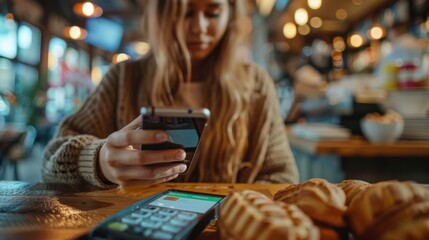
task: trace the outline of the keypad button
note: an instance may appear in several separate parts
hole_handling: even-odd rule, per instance
[[[128,215],[128,216],[121,218],[122,222],[132,225],[136,225],[140,223],[141,222],[143,218],[138,216],[132,215]]]
[[[161,231],[157,231],[153,233],[152,238],[156,239],[165,240],[172,239],[173,237],[174,236],[170,233],[165,232]]]
[[[159,209],[158,207],[152,206],[145,206],[139,209],[141,210],[139,211],[150,212],[152,213],[158,211]]]
[[[159,213],[165,215],[169,216],[173,216],[177,214],[178,212],[177,210],[169,209],[160,209]]]
[[[186,212],[182,212],[178,214],[178,217],[182,219],[189,220],[195,220],[193,219],[197,218],[197,214],[196,213]]]
[[[181,232],[179,231],[183,228],[181,227],[176,226],[172,225],[170,225],[166,224],[168,225],[164,225],[160,228],[163,230],[167,232],[169,232],[175,234],[179,232]]]
[[[159,214],[158,213],[153,215],[149,218],[152,220],[161,221],[165,221],[170,219],[170,216]]]
[[[138,211],[131,214],[133,215],[131,216],[135,216],[145,218],[149,217],[151,214],[150,212]]]
[[[148,219],[141,222],[141,226],[143,227],[155,229],[160,227],[162,224],[162,222],[161,221],[157,221]]]
[[[189,222],[188,220],[180,219],[181,220],[177,219],[171,219],[171,221],[169,223],[173,225],[182,227],[187,226]]]

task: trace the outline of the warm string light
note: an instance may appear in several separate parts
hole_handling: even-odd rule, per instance
[[[71,26],[64,28],[64,29],[63,33],[65,37],[75,40],[80,40],[85,39],[87,35],[87,31],[84,29],[77,26]]]
[[[98,17],[102,15],[103,13],[103,12],[102,8],[95,4],[87,1],[87,2],[76,3],[73,8],[74,12],[79,15],[85,17]]]
[[[112,58],[112,62],[115,63],[117,63],[128,60],[129,58],[130,60],[130,56],[124,53],[118,53],[120,54],[115,54]]]
[[[350,46],[354,48],[358,48],[362,46],[364,42],[364,40],[361,34],[357,33],[352,34],[348,39],[348,42]]]
[[[322,4],[322,0],[309,0],[307,1],[309,8],[310,6],[310,8],[315,10],[320,8]]]
[[[376,26],[372,27],[369,31],[369,34],[368,34],[370,38],[376,40],[380,40],[384,35],[384,31],[382,27],[378,26]]]
[[[297,29],[294,23],[289,22],[285,24],[283,28],[283,33],[286,38],[291,39],[295,37],[297,33]]]
[[[295,22],[299,25],[305,25],[308,21],[308,14],[305,8],[300,8],[296,10],[294,14],[294,18]]]
[[[302,25],[298,26],[298,33],[304,36],[308,35],[310,32],[310,27],[306,24],[304,25]]]
[[[323,24],[323,20],[319,17],[314,17],[310,19],[310,23],[311,27],[316,28],[320,28]]]
[[[348,18],[348,14],[346,10],[341,8],[337,10],[336,13],[336,18],[340,20],[344,20]]]
[[[335,38],[334,36],[333,43],[333,47],[336,51],[340,52],[344,51],[346,46],[344,40],[341,36],[336,36]]]

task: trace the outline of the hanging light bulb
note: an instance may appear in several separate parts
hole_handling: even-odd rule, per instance
[[[97,17],[101,16],[103,12],[102,8],[91,2],[88,1],[84,2],[76,3],[73,8],[74,12],[79,15],[85,17],[91,18],[93,17]]]
[[[299,25],[305,25],[308,21],[308,15],[307,11],[303,8],[300,8],[296,10],[294,14],[294,18],[295,22]]]
[[[322,0],[309,0],[307,1],[309,8],[310,6],[310,8],[315,10],[320,8],[322,4]]]
[[[378,25],[374,25],[369,31],[368,34],[371,39],[377,40],[381,39],[384,35],[384,31],[382,27]]]
[[[286,38],[291,39],[295,37],[297,33],[297,29],[294,23],[289,22],[285,24],[283,28],[283,33]]]
[[[87,34],[86,30],[77,26],[67,26],[69,27],[65,27],[63,33],[65,37],[75,40],[80,40],[85,39]]]
[[[355,33],[351,35],[348,39],[349,46],[353,47],[354,48],[358,48],[362,46],[364,42],[364,40],[361,34],[357,33]]]

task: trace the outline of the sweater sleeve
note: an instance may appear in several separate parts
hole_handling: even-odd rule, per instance
[[[266,92],[262,94],[265,95],[267,103],[266,106],[271,109],[267,110],[272,116],[268,118],[270,121],[268,133],[268,145],[264,163],[255,181],[257,183],[294,183],[298,182],[298,172],[294,157],[289,145],[282,117],[275,87],[272,80],[266,73],[262,73],[263,83],[265,86],[263,88]]]
[[[116,65],[107,73],[100,84],[89,96],[81,108],[74,114],[66,118],[60,125],[53,139],[48,143],[43,154],[42,178],[46,182],[58,182],[74,184],[81,184],[86,182],[96,186],[106,188],[112,185],[103,181],[98,173],[98,154],[107,136],[116,130],[115,116],[117,97],[117,88],[120,70],[120,65]]]

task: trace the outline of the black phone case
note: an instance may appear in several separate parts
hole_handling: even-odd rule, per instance
[[[160,150],[177,149],[181,149],[185,150],[184,146],[180,144],[177,144],[169,142],[163,142],[165,143],[155,144],[147,144],[141,145],[141,150]]]

